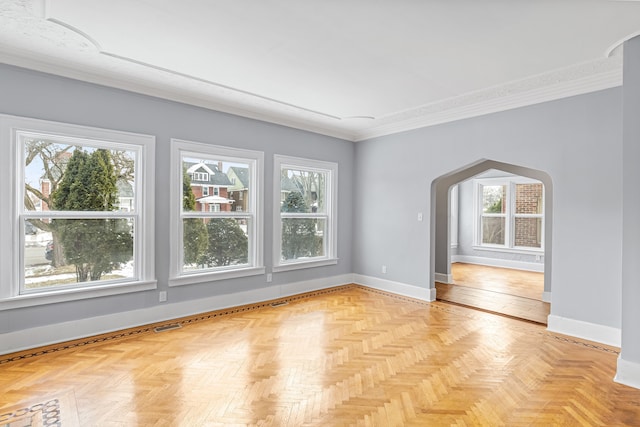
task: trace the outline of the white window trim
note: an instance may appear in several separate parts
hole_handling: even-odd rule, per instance
[[[0,198],[12,202],[0,205],[0,235],[4,237],[0,242],[0,310],[48,304],[156,289],[157,283],[155,276],[155,233],[154,226],[155,140],[154,136],[54,122],[0,114],[0,145],[6,148],[8,156],[0,156],[0,168],[9,171],[8,177],[16,177],[0,183]],[[129,149],[134,145],[139,155],[137,167],[140,175],[136,181],[137,208],[141,224],[136,231],[136,237],[134,241],[134,255],[139,254],[136,260],[136,279],[123,281],[79,287],[51,290],[35,293],[20,294],[23,271],[23,262],[24,234],[20,225],[19,214],[22,210],[23,196],[23,189],[18,189],[16,180],[24,182],[24,163],[23,154],[17,151],[17,136],[20,132],[50,134],[63,138],[78,139],[109,147],[116,147],[120,144]],[[43,212],[33,211],[35,217]],[[113,215],[122,214],[115,211]]]
[[[274,155],[273,214],[273,263],[272,272],[278,272],[337,264],[337,195],[338,167],[337,163],[279,155]],[[325,256],[301,260],[296,260],[284,262],[281,259],[282,244],[281,239],[282,226],[281,213],[281,207],[282,193],[280,184],[282,167],[305,170],[327,172],[327,178],[328,195],[326,203],[327,234],[325,244]]]
[[[459,186],[460,185],[456,184],[450,187],[449,196],[449,210],[450,208],[449,217],[450,243],[451,248],[457,248],[459,244],[459,206]]]
[[[263,174],[264,152],[215,145],[178,139],[171,139],[171,165],[170,198],[171,202],[170,217],[170,240],[177,243],[171,246],[170,257],[171,255],[169,286],[180,286],[213,281],[265,274],[265,269],[263,261]],[[249,247],[250,257],[253,261],[253,265],[240,267],[234,266],[212,270],[182,273],[182,254],[181,245],[177,244],[183,241],[182,218],[182,155],[197,157],[204,154],[224,160],[253,161],[254,170],[250,177],[250,186],[252,190],[250,195],[249,206],[256,206],[252,211],[253,217],[251,233],[253,237]],[[247,216],[247,212],[230,212],[221,212],[221,216],[228,217],[236,216],[241,217]]]
[[[521,176],[515,176],[511,177],[485,178],[474,180],[474,241],[472,247],[476,250],[485,250],[489,251],[539,255],[544,253],[545,243],[544,238],[545,216],[544,212],[545,194],[545,186],[541,181]],[[482,186],[495,186],[497,185],[506,185],[508,189],[507,211],[503,214],[498,214],[492,215],[498,217],[505,217],[506,230],[505,231],[505,245],[495,245],[482,243],[482,236],[481,221],[482,215],[481,208],[483,195],[481,189]],[[542,199],[543,197],[543,214],[514,214],[515,208],[515,184],[542,184],[543,188]],[[541,247],[537,248],[517,246],[513,244],[512,232],[515,226],[515,217],[523,217],[542,218],[542,224]]]

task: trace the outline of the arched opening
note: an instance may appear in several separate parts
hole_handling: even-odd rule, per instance
[[[552,289],[551,276],[553,189],[550,176],[544,172],[526,167],[489,160],[481,160],[441,176],[433,181],[431,187],[432,214],[431,219],[431,282],[438,299],[447,298],[455,302],[530,320],[546,323]],[[456,249],[451,240],[456,233],[455,222],[452,227],[452,194],[460,183],[465,183],[467,198],[470,190],[474,192],[473,199],[478,207],[473,215],[475,223],[474,245],[483,246],[477,249],[498,253],[502,258],[509,254],[524,254],[520,258],[530,257],[541,258],[544,286],[540,300],[533,302],[518,300],[521,296],[501,292],[497,294],[472,291],[464,292],[463,301],[456,301],[449,291],[461,293],[462,287],[453,288],[452,259],[466,259],[451,253]],[[540,182],[543,189],[542,213],[536,214],[515,215],[516,212],[525,212],[515,205],[516,191],[533,189]],[[522,248],[537,245],[535,241],[528,243],[517,237],[526,226],[538,227],[540,235],[532,237],[540,240],[539,248]],[[510,210],[501,206],[502,198],[492,199],[484,189],[509,193]],[[504,306],[521,306],[511,311],[498,309],[498,301],[505,301],[505,295],[514,296]],[[527,310],[538,311],[529,317],[521,314],[524,306],[535,307]],[[518,262],[510,261],[508,265],[512,268],[518,268]],[[487,209],[487,202],[494,204],[498,209]],[[502,233],[488,234],[497,227]],[[482,203],[490,214],[483,215]]]

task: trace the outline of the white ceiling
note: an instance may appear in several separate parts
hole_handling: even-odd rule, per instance
[[[588,0],[173,0],[0,0],[0,62],[11,64],[139,92],[351,140],[359,140],[620,85],[622,80],[621,42],[640,33],[640,1]]]

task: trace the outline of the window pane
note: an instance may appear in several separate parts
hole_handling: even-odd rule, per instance
[[[92,282],[130,278],[134,278],[133,259],[133,221],[125,218],[111,218],[107,219],[33,219],[29,221],[39,227],[37,234],[25,238],[24,261],[25,289],[28,290],[60,287],[83,283],[84,287]]]
[[[249,200],[250,184],[249,163],[235,162],[212,159],[198,159],[190,157],[182,157],[183,175],[183,211],[218,212],[227,212],[234,211],[245,212],[251,210],[247,204]]]
[[[543,214],[543,188],[542,184],[516,184],[516,214]]]
[[[505,245],[505,217],[482,217],[482,244],[488,244]]]
[[[326,223],[326,219],[308,218],[282,218],[282,248],[281,259],[285,261],[305,258],[320,257],[325,256],[325,249],[324,240]]]
[[[482,186],[483,196],[482,204],[483,208],[483,213],[505,213],[507,204],[506,201],[506,197],[507,185],[492,185],[490,186]]]
[[[250,224],[248,218],[184,218],[183,223],[183,271],[196,271],[230,266],[247,265],[248,261],[249,246],[248,231]]]
[[[55,141],[55,136],[48,139],[24,139],[25,211],[36,211],[62,210],[71,211],[133,211],[135,206],[134,182],[135,172],[135,151],[104,149],[89,145],[72,145]]]
[[[524,247],[541,248],[542,236],[542,218],[521,218],[517,217],[515,220],[515,246]]]
[[[326,189],[327,177],[325,172],[299,170],[282,168],[281,173],[281,212],[326,213]]]

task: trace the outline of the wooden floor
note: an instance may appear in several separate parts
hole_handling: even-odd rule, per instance
[[[453,280],[453,284],[480,289],[542,301],[544,286],[544,273],[487,266],[462,263],[453,263],[451,266],[451,272]]]
[[[544,274],[540,273],[501,268],[459,263],[454,263],[451,268],[454,284],[435,283],[437,300],[450,302],[539,323],[546,325],[548,316],[550,312],[550,304],[542,301],[542,295],[544,288]]]
[[[41,420],[64,427],[85,426],[509,426],[640,426],[640,390],[613,383],[618,349],[557,335],[538,325],[441,302],[428,303],[353,285],[288,298],[286,305],[258,304],[175,321],[180,328],[157,333],[149,326],[0,358],[0,426],[36,425]]]

